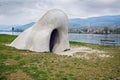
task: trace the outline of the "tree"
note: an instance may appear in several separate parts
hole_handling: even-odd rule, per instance
[[[104,33],[107,34],[108,34],[109,29],[110,28],[106,26],[105,28],[104,26]]]
[[[118,34],[120,34],[120,28],[115,28],[117,29],[114,29],[113,33]]]

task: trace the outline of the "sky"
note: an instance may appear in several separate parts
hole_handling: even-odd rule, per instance
[[[0,0],[0,24],[25,24],[31,22],[35,22],[41,18],[48,10],[53,9],[60,9],[64,11],[68,16],[70,18],[83,18],[92,17],[108,15],[120,15],[120,0]]]

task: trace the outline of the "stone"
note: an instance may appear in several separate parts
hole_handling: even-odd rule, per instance
[[[37,52],[54,52],[52,53],[62,52],[69,49],[70,47],[69,48],[68,32],[68,18],[66,14],[62,11],[58,9],[51,9],[53,10],[49,10],[46,14],[43,15],[41,19],[36,22],[36,24],[35,24],[31,27],[26,30],[19,35],[10,45],[11,46],[16,48],[19,49],[29,50]]]

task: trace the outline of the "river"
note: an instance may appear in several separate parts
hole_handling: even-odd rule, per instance
[[[101,40],[115,40],[115,42],[118,43],[116,44],[120,46],[120,34],[107,34],[109,35],[102,34],[80,34],[74,33],[70,33],[69,36],[69,40],[72,41],[82,42],[89,43],[97,44],[101,44]]]
[[[120,34],[107,34],[109,35],[101,34],[85,34],[73,33],[69,33],[69,40],[72,41],[82,42],[89,43],[97,44],[101,44],[100,40],[115,40],[115,42],[118,43],[116,44],[120,46]],[[15,33],[9,32],[0,32],[0,34],[7,34],[14,35],[18,35],[22,32],[13,32]]]

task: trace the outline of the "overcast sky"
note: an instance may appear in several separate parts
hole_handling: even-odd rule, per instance
[[[97,16],[110,15],[120,15],[120,0],[0,0],[0,24],[24,24],[28,23],[32,21],[37,21],[47,10],[57,8],[62,10],[67,14],[69,18],[84,18]]]

